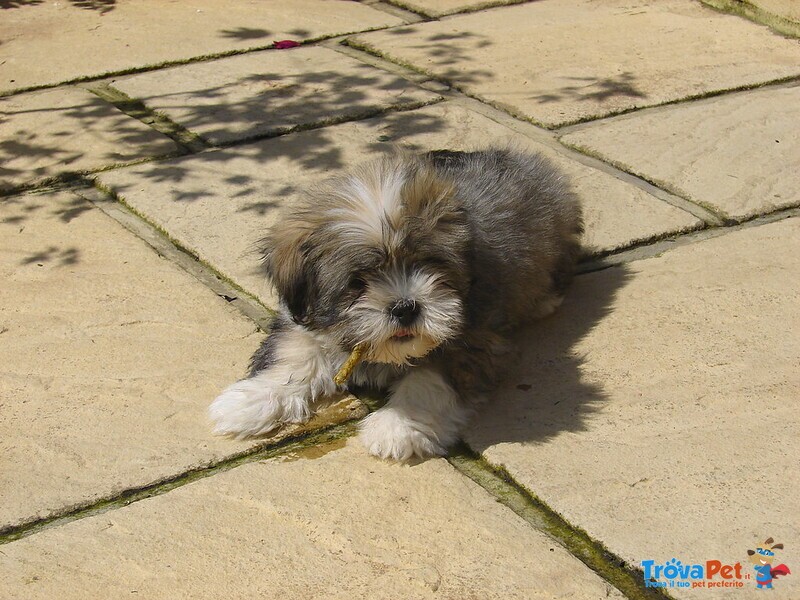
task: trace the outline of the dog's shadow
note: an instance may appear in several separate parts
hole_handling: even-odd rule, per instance
[[[555,314],[532,325],[516,336],[517,357],[498,389],[480,409],[463,437],[473,451],[481,452],[494,445],[506,442],[527,443],[543,443],[560,433],[586,430],[592,418],[601,418],[605,396],[600,384],[587,381],[582,369],[587,358],[581,354],[579,343],[613,308],[615,296],[631,277],[624,267],[615,267],[577,277],[563,304]]]

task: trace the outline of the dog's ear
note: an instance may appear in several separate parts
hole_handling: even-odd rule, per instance
[[[310,292],[312,288],[311,277],[306,258],[311,230],[302,224],[289,221],[274,227],[262,241],[262,260],[266,272],[272,281],[279,295],[288,308],[294,321],[305,326],[309,322]]]

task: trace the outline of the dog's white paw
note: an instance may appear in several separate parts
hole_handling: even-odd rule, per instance
[[[369,415],[360,424],[360,439],[370,454],[381,458],[405,461],[415,456],[421,458],[446,455],[446,451],[440,444],[437,435],[429,426],[415,421],[393,407],[385,407]]]
[[[214,433],[234,436],[240,439],[267,433],[285,422],[305,422],[310,416],[309,402],[302,395],[288,394],[284,390],[261,377],[256,377],[240,381],[226,388],[212,403],[209,408],[209,415],[214,424]]]

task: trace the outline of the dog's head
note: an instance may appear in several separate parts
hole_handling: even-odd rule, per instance
[[[265,240],[264,265],[280,296],[296,322],[332,336],[343,349],[350,350],[358,343],[367,343],[367,360],[402,364],[419,357],[458,335],[464,323],[464,301],[471,278],[466,253],[470,230],[452,182],[441,177],[426,158],[397,155],[368,164],[345,176],[337,177],[310,191],[272,229]]]

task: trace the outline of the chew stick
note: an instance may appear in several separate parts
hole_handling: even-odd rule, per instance
[[[355,346],[348,358],[334,377],[333,379],[337,386],[341,386],[345,384],[353,370],[362,358],[367,344],[361,343]]]

